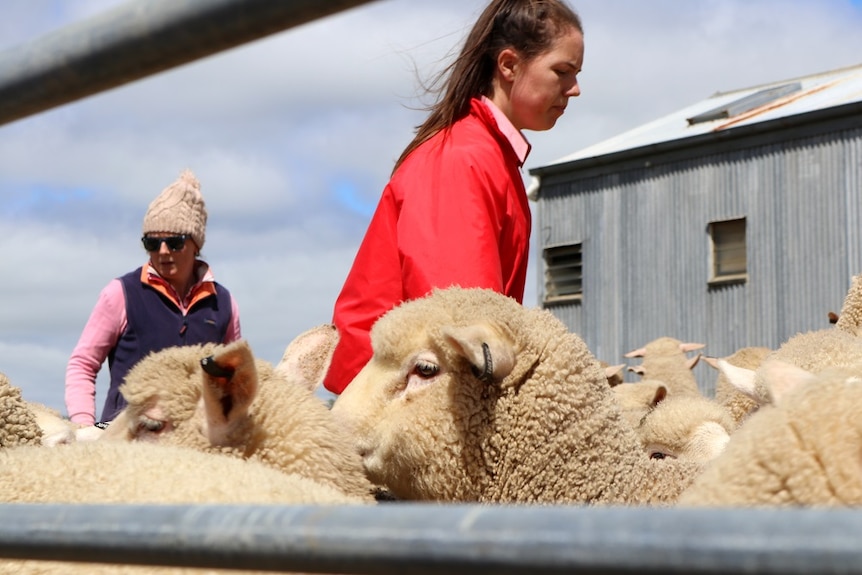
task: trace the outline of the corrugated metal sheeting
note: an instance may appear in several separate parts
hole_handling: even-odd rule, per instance
[[[862,272],[860,233],[862,166],[862,128],[810,135],[811,128],[795,134],[784,126],[781,137],[759,138],[756,146],[743,139],[722,152],[709,145],[684,157],[649,160],[617,170],[614,165],[558,174],[542,184],[536,222],[541,247],[583,242],[583,301],[549,308],[584,339],[596,356],[611,364],[627,362],[621,355],[663,335],[706,344],[704,354],[723,357],[745,346],[776,347],[798,332],[828,327],[828,311],[839,312],[852,275]],[[708,223],[745,217],[749,279],[744,283],[709,287],[711,257]],[[711,393],[717,373],[703,362],[694,370],[703,390]]]

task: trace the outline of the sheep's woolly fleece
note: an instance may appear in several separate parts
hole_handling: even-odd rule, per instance
[[[129,371],[120,390],[129,404],[108,428],[105,439],[142,439],[192,447],[205,451],[228,453],[241,458],[260,461],[289,473],[295,473],[325,483],[352,495],[363,495],[371,499],[373,488],[364,474],[358,454],[351,449],[352,442],[346,431],[333,419],[325,404],[311,392],[307,382],[289,380],[283,372],[274,372],[271,364],[254,358],[246,340],[226,345],[209,344],[169,348],[147,356]],[[205,357],[216,366],[213,376],[202,369],[201,362]],[[218,375],[220,369],[231,375],[223,377]]]
[[[834,327],[842,331],[855,335],[862,335],[862,274],[853,277],[851,284],[846,295],[837,321]]]
[[[187,448],[138,442],[129,444],[100,441],[59,446],[52,448],[26,446],[0,451],[0,501],[6,503],[194,505],[198,504],[277,505],[345,505],[364,504],[366,499],[349,496],[331,487],[297,475],[284,473],[262,464],[219,454],[210,454]],[[189,575],[251,573],[246,571],[77,563],[0,559],[0,572],[19,575],[128,574]]]
[[[0,448],[4,448],[22,445],[41,445],[42,432],[36,420],[35,415],[23,398],[20,389],[12,385],[5,373],[0,373]]]
[[[400,499],[446,501],[641,504],[672,502],[701,468],[698,464],[673,460],[650,460],[641,447],[636,433],[623,419],[602,367],[583,342],[548,311],[520,306],[516,301],[489,290],[452,287],[400,305],[383,316],[372,328],[373,357],[335,402],[332,411],[351,427],[371,480],[387,487]]]
[[[830,368],[814,375],[782,362],[769,361],[760,370],[767,384],[777,383],[783,394],[773,392],[774,404],[765,406],[751,415],[732,436],[722,455],[713,461],[679,500],[680,506],[862,506],[862,477],[859,460],[862,447],[862,366]]]
[[[332,487],[295,474],[288,474],[261,463],[184,447],[139,442],[129,443],[98,441],[76,443],[49,448],[34,446],[23,446],[0,451],[0,501],[7,503],[45,503],[188,504],[222,503],[239,504],[336,504],[367,503],[367,499],[347,495]]]

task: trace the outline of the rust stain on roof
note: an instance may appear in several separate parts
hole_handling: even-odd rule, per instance
[[[848,78],[840,78],[813,87],[807,90],[788,95],[733,117],[719,126],[717,126],[712,130],[715,132],[731,127],[736,124],[758,115],[781,107],[830,88],[845,81]]]

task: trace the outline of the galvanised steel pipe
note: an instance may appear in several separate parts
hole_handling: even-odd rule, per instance
[[[535,574],[585,573],[605,575],[628,574],[862,574],[862,511],[849,509],[732,509],[716,510],[669,508],[382,503],[376,506],[243,506],[50,505],[0,504],[0,557],[131,564],[355,574]]]
[[[326,16],[373,1],[365,0],[132,0],[95,17],[66,27],[33,41],[0,53],[0,125],[77,100]]]

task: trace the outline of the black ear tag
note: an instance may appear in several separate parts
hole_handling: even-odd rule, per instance
[[[482,346],[484,361],[484,368],[481,370],[474,365],[471,368],[473,373],[479,380],[487,382],[492,381],[493,371],[493,359],[488,344],[483,341]]]
[[[213,356],[209,356],[200,361],[201,366],[204,371],[211,376],[230,379],[235,374],[233,369],[223,367],[217,364]]]

